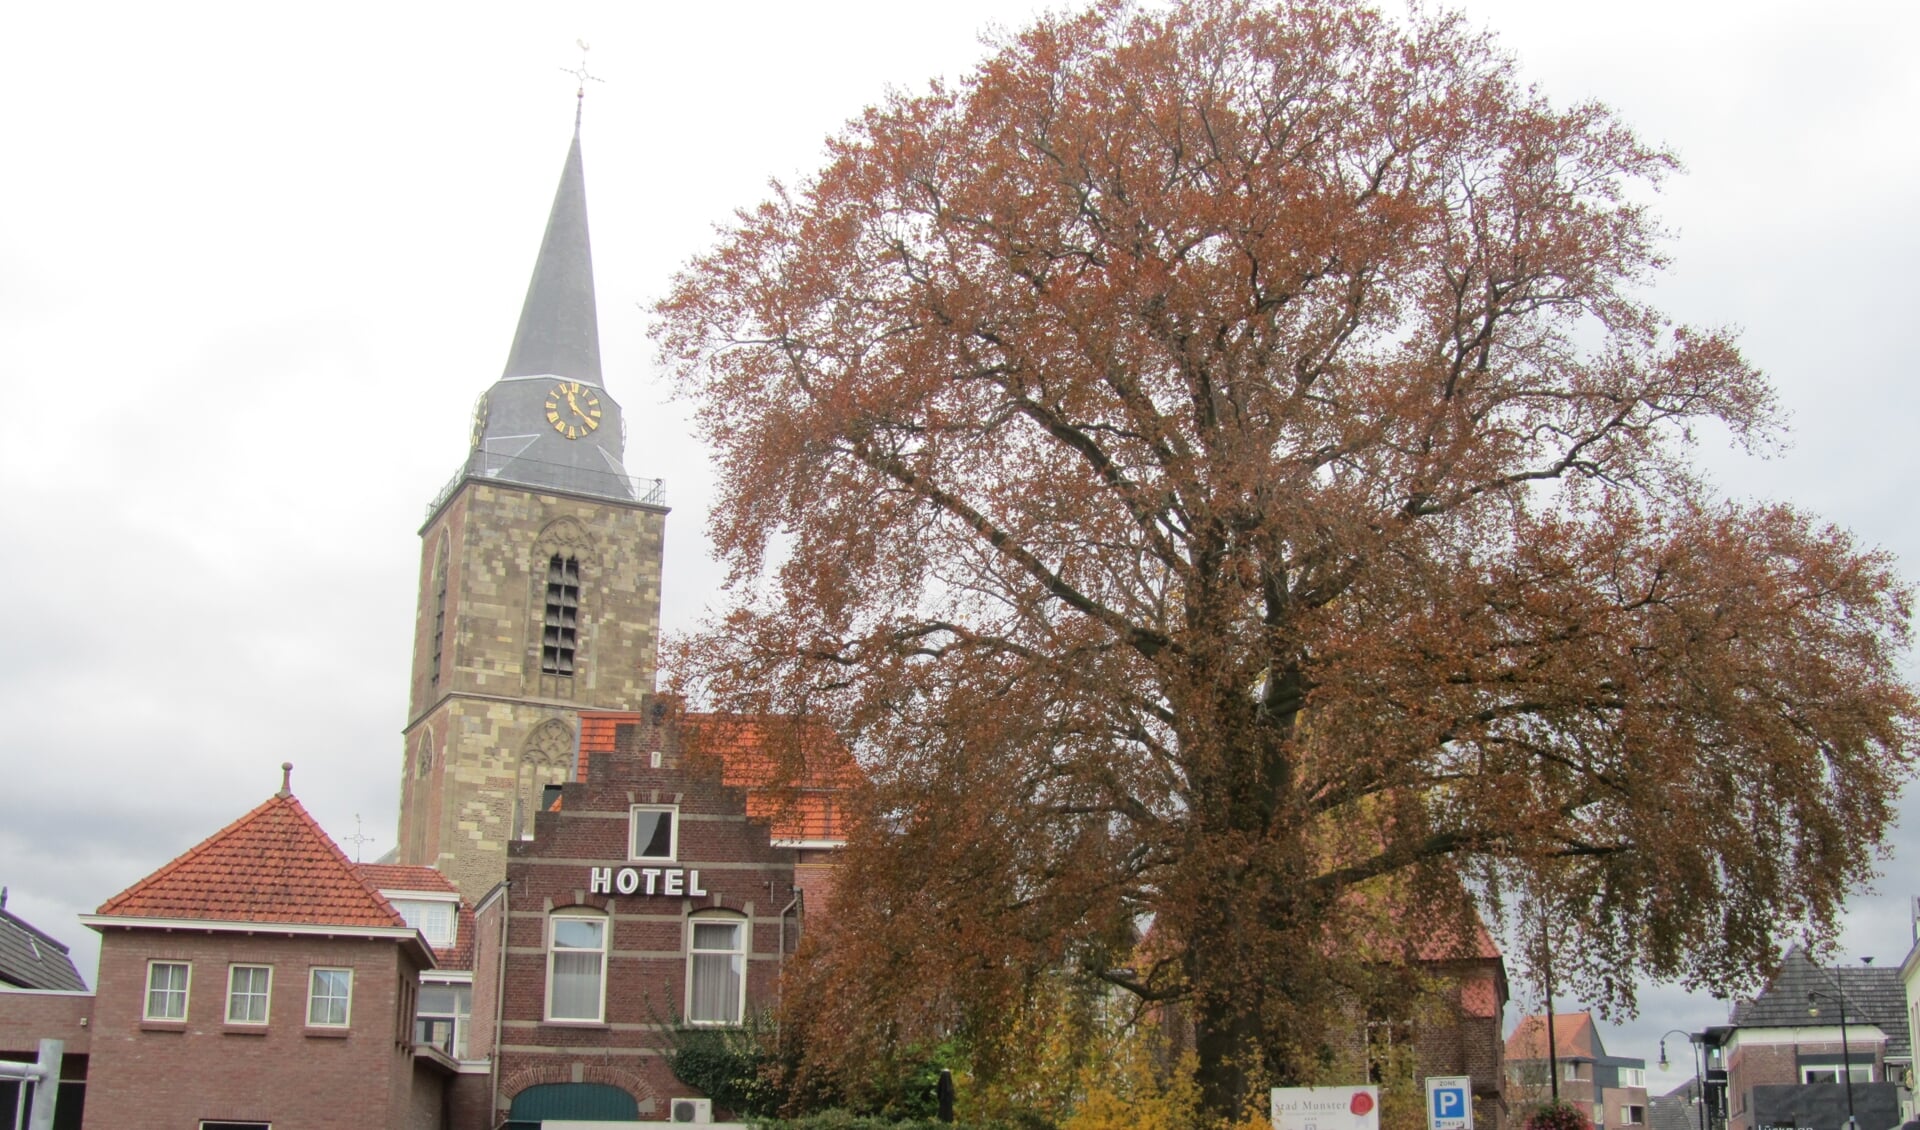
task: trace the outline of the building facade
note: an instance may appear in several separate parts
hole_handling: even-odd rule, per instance
[[[1644,1130],[1650,1119],[1645,1059],[1608,1055],[1591,1013],[1579,1012],[1553,1015],[1551,1055],[1549,1049],[1548,1024],[1545,1014],[1523,1017],[1505,1044],[1508,1099],[1518,1110],[1548,1102],[1556,1092],[1560,1100],[1576,1107],[1595,1127],[1616,1130]]]
[[[1804,1130],[1842,1130],[1851,1120],[1861,1130],[1886,1130],[1901,1123],[1904,1107],[1911,1104],[1911,1047],[1907,1005],[1898,970],[1868,966],[1822,967],[1802,948],[1791,949],[1764,992],[1752,1000],[1736,1002],[1728,1026],[1709,1030],[1726,1074],[1727,1130],[1773,1130],[1788,1126]]]

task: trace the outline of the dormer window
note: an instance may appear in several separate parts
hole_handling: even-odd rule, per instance
[[[549,561],[545,598],[541,660],[543,674],[570,678],[574,673],[580,599],[580,575],[578,559],[573,556],[554,555]]]
[[[389,896],[389,900],[408,925],[421,933],[429,944],[436,949],[447,949],[455,943],[457,928],[457,903],[449,900]]]

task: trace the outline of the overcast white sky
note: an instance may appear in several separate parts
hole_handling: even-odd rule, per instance
[[[1024,23],[1032,0],[960,3],[494,4],[157,5],[128,2],[9,5],[0,18],[0,590],[17,593],[0,650],[0,867],[14,910],[69,942],[91,983],[97,938],[73,920],[271,794],[282,759],[295,762],[295,791],[336,838],[364,829],[369,860],[392,846],[422,508],[464,456],[470,406],[502,366],[571,127],[576,38],[593,45],[584,144],[608,388],[627,409],[630,471],[665,477],[671,505],[663,603],[668,629],[692,625],[716,592],[703,534],[710,473],[645,343],[645,307],[728,214],[818,163],[823,138],[887,89],[965,72],[988,25]],[[1748,355],[1772,376],[1794,420],[1793,447],[1762,463],[1705,444],[1700,455],[1732,495],[1791,498],[1920,570],[1912,266],[1920,257],[1920,66],[1920,6],[1892,0],[1792,4],[1695,0],[1472,0],[1465,8],[1519,57],[1523,73],[1558,103],[1597,97],[1687,162],[1659,205],[1677,240],[1660,300],[1683,321],[1742,326]],[[1858,899],[1837,953],[1895,964],[1911,944],[1906,899],[1920,891],[1920,804],[1913,793],[1878,895]],[[1605,1030],[1611,1052],[1652,1058],[1659,1031],[1722,1021],[1724,1003],[1649,986],[1640,1018]]]

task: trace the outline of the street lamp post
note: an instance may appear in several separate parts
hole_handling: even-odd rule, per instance
[[[1700,1066],[1701,1058],[1698,1038],[1695,1035],[1676,1029],[1663,1034],[1659,1042],[1659,1067],[1663,1070],[1668,1070],[1669,1064],[1664,1042],[1666,1035],[1681,1035],[1689,1041],[1693,1053],[1693,1060],[1695,1071],[1695,1087],[1694,1100],[1698,1107],[1700,1130],[1707,1130],[1707,1110],[1703,1079]]]
[[[1837,996],[1811,989],[1808,994],[1810,1016],[1819,1016],[1817,1000],[1823,998],[1839,1005],[1840,1015],[1839,1020],[1842,1042],[1842,1072],[1848,1111],[1848,1125],[1851,1130],[1859,1130],[1854,1110],[1848,1043],[1845,999],[1843,994]]]

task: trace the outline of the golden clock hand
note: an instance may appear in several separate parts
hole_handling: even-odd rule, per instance
[[[570,408],[575,415],[585,419],[587,414],[580,408],[573,391],[569,388],[565,393],[565,397]]]

